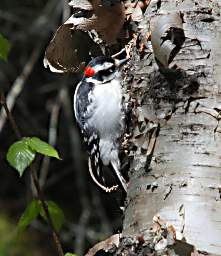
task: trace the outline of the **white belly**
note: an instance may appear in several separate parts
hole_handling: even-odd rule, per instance
[[[122,100],[122,92],[120,83],[118,79],[114,79],[108,83],[102,84],[97,85],[94,90],[93,93],[96,100],[95,106],[95,110],[93,115],[90,119],[91,125],[99,132],[100,138],[104,138],[108,139],[110,136],[112,140],[113,139],[117,139],[121,135],[123,127],[123,123]]]
[[[114,79],[108,83],[100,84],[96,86],[93,92],[93,96],[91,95],[96,101],[93,108],[94,112],[89,120],[89,125],[95,129],[98,132],[100,140],[99,142],[100,156],[104,165],[108,165],[110,163],[116,167],[114,168],[119,168],[120,164],[118,156],[118,152],[119,148],[118,140],[122,134],[124,129],[124,116],[122,106],[122,92],[120,83],[118,79]]]

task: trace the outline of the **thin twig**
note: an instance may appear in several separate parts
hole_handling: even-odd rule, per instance
[[[20,139],[22,138],[21,134],[12,115],[9,109],[7,103],[6,105],[6,100],[3,92],[1,90],[0,93],[0,102],[2,106],[3,107],[2,112],[3,110],[4,109],[9,120],[15,133],[17,138]]]
[[[26,81],[31,73],[32,70],[36,62],[37,61],[42,49],[42,44],[40,45],[38,44],[34,49],[30,57],[24,67],[21,73],[14,82],[12,86],[10,91],[7,96],[5,102],[7,102],[7,107],[9,112],[12,112],[12,110],[15,104],[17,98],[21,92],[23,88]],[[6,120],[6,116],[3,109],[2,109],[0,113],[0,132],[1,132],[4,126]]]
[[[49,128],[48,143],[53,146],[55,146],[57,138],[57,128],[59,115],[59,111],[61,106],[61,99],[63,92],[63,88],[61,88],[58,93],[57,99],[55,103],[52,108],[50,121]],[[45,185],[48,174],[50,162],[50,157],[45,156],[43,160],[42,165],[40,170],[39,181],[41,187],[43,190],[44,185]],[[71,13],[71,9],[69,5],[68,4],[69,1],[68,0],[64,0],[63,2],[62,21],[64,22],[70,17]]]
[[[39,57],[42,52],[42,50],[45,46],[45,43],[46,37],[51,29],[51,27],[47,26],[49,23],[49,19],[51,24],[52,24],[52,20],[60,15],[61,1],[60,1],[50,0],[52,1],[47,1],[47,2],[44,9],[42,10],[41,14],[33,23],[31,27],[31,32],[33,32],[33,28],[35,29],[41,24],[39,28],[39,30],[44,32],[43,36],[39,42],[41,42],[36,44],[35,43],[35,48],[34,48],[21,73],[16,79],[13,84],[10,91],[7,96],[6,99],[7,105],[10,112],[12,112],[12,110],[15,104],[17,98],[22,91],[24,87],[24,85],[31,73],[35,64],[37,61]],[[0,113],[0,133],[2,130],[6,120],[6,116],[3,110]],[[54,17],[53,19],[51,18]]]
[[[91,212],[89,208],[87,207],[88,208],[84,208],[83,212],[82,212],[79,220],[79,224],[76,231],[75,244],[74,246],[75,252],[78,255],[83,255],[84,248],[86,235],[87,226],[91,216]]]
[[[31,174],[31,176],[37,192],[38,196],[39,199],[41,203],[47,219],[47,221],[52,232],[53,238],[57,248],[59,255],[60,256],[64,256],[64,255],[61,243],[58,235],[55,229],[50,215],[48,209],[47,205],[44,199],[43,193],[40,187],[39,181],[38,180],[36,174],[35,166],[32,163],[30,166]],[[6,115],[11,124],[14,131],[18,140],[22,138],[22,134],[19,129],[8,107],[6,100],[2,91],[0,91],[0,102],[2,106],[6,113]]]
[[[51,114],[49,126],[48,143],[52,146],[54,147],[56,145],[57,137],[57,128],[58,124],[59,112],[61,105],[60,101],[58,100],[57,99],[53,106],[51,112]],[[42,163],[39,176],[39,182],[42,189],[43,189],[44,185],[46,182],[48,174],[50,162],[50,157],[45,156]],[[58,97],[59,99],[59,94]]]

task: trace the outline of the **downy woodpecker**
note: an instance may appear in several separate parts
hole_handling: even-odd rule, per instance
[[[127,192],[127,185],[120,171],[119,148],[119,140],[124,131],[124,109],[122,101],[122,90],[120,80],[120,75],[117,68],[127,60],[119,60],[103,56],[93,58],[85,69],[83,78],[77,86],[75,91],[74,100],[74,110],[76,119],[79,126],[84,137],[84,141],[87,146],[89,158],[89,171],[95,183],[107,192],[110,192],[118,187],[114,186],[108,189],[104,184],[104,179],[102,173],[102,164],[106,166],[111,165],[122,188]]]

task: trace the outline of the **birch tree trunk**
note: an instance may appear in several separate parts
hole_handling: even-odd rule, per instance
[[[140,27],[140,34],[141,42],[137,42],[137,47],[146,46],[146,52],[142,58],[138,49],[135,50],[128,70],[128,87],[137,107],[134,112],[137,119],[135,123],[134,134],[132,140],[132,162],[130,170],[130,178],[123,230],[123,236],[139,236],[148,237],[152,226],[154,216],[175,228],[177,239],[185,238],[186,242],[193,245],[200,251],[221,255],[221,126],[219,122],[221,115],[221,22],[220,15],[221,1],[194,0],[165,0],[163,1],[151,1],[145,13],[145,18]],[[177,12],[182,18],[185,40],[180,50],[166,69],[164,64],[159,68],[153,54],[144,38],[148,36],[152,24],[161,24],[156,20],[165,15],[172,15]],[[178,255],[191,255],[182,253]]]

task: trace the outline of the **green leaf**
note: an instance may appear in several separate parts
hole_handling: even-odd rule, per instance
[[[47,201],[46,203],[48,208],[49,213],[52,220],[53,226],[54,226],[56,231],[59,231],[62,226],[64,222],[64,215],[63,211],[55,202],[51,201]],[[46,214],[45,213],[41,204],[40,213],[40,214],[44,219],[47,222]]]
[[[25,230],[26,227],[35,219],[36,219],[40,211],[40,207],[38,201],[36,200],[32,200],[26,208],[22,215],[21,216],[19,220],[18,227],[17,225],[17,230],[19,233]]]
[[[31,137],[33,138],[26,138],[26,142],[31,148],[33,150],[46,156],[54,157],[58,159],[60,159],[58,153],[52,146],[36,137]]]
[[[26,144],[24,140],[23,140],[15,142],[11,145],[7,153],[7,160],[13,168],[14,167],[19,173],[20,177],[21,177],[25,169],[31,164],[35,157],[35,152]]]
[[[78,256],[76,254],[72,253],[68,253],[70,252],[67,253],[63,256]]]
[[[0,35],[0,58],[1,58],[6,61],[7,61],[9,51],[11,47],[11,45],[9,41],[1,34]]]

